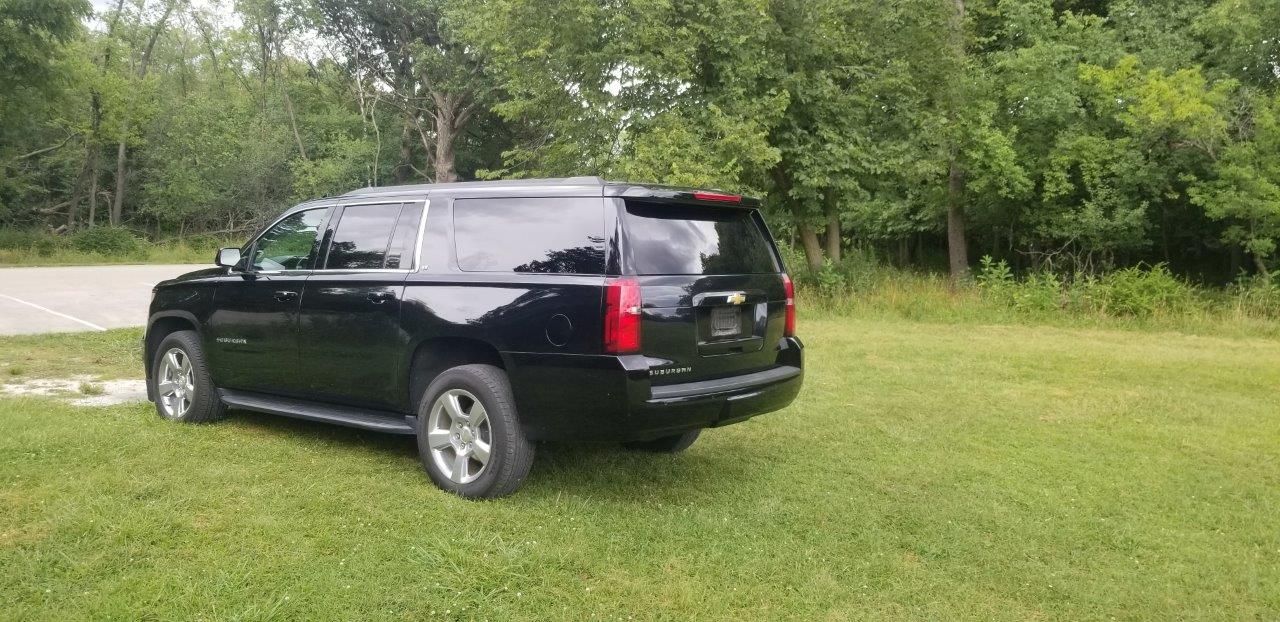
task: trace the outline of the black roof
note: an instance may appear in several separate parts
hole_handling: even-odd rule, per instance
[[[516,193],[526,196],[613,196],[646,198],[659,198],[711,204],[726,205],[724,201],[703,201],[693,195],[697,192],[722,193],[714,190],[704,190],[606,180],[597,176],[580,176],[563,178],[524,179],[382,186],[362,188],[343,194],[341,198],[374,198],[402,196],[463,195],[476,197],[491,196],[509,196]],[[744,196],[740,203],[727,204],[755,207],[760,203],[758,199]]]

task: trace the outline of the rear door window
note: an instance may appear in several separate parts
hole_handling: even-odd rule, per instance
[[[603,274],[605,266],[603,199],[599,198],[503,198],[499,199],[459,199],[454,202],[454,237],[459,268],[463,271],[584,274],[594,275]]]
[[[376,205],[357,205],[344,207],[338,223],[333,233],[327,257],[326,269],[353,270],[385,268],[388,257],[388,250],[403,208],[401,203]],[[397,252],[397,268],[401,253]]]
[[[628,242],[637,273],[643,275],[709,275],[775,273],[780,271],[769,240],[758,218],[752,210],[649,203],[628,201],[626,207],[626,225]]]

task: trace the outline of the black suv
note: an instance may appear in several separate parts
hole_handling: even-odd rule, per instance
[[[794,399],[802,384],[802,344],[796,336],[793,288],[753,199],[713,192],[574,178],[375,187],[309,202],[288,210],[240,249],[220,249],[214,268],[197,271],[156,285],[144,342],[148,391],[162,417],[189,422],[218,420],[231,407],[417,437],[424,468],[439,487],[467,497],[496,497],[517,490],[530,468],[536,440],[619,441],[638,449],[676,453],[690,446],[702,428],[729,424],[784,407]]]

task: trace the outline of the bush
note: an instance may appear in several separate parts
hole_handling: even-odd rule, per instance
[[[50,233],[37,230],[28,230],[15,229],[11,230],[0,230],[0,249],[9,250],[32,254],[43,257],[50,256],[65,246],[65,240]]]
[[[1174,314],[1191,310],[1196,307],[1196,295],[1192,287],[1172,274],[1163,263],[1147,269],[1137,266],[1110,272],[1097,279],[1085,281],[1085,299],[1091,303],[1096,311],[1106,315],[1132,316],[1143,317],[1159,313]]]
[[[87,253],[93,253],[112,257],[135,256],[144,252],[143,241],[127,229],[116,227],[95,227],[76,231],[69,236],[71,246],[76,250]]]
[[[1021,281],[1016,279],[1005,262],[983,257],[976,279],[979,287],[987,297],[1020,311],[1029,312],[1045,312],[1059,310],[1094,313],[1106,316],[1144,317],[1156,314],[1178,314],[1198,308],[1199,297],[1194,287],[1174,276],[1163,263],[1150,268],[1138,266],[1107,273],[1100,277],[1081,276],[1067,281],[1054,273],[1046,271],[1031,274]]]

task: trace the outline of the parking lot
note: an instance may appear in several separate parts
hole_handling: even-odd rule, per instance
[[[141,325],[145,323],[152,288],[157,282],[206,266],[194,265],[114,265],[108,266],[29,267],[0,268],[0,335],[28,334],[96,330]]]

